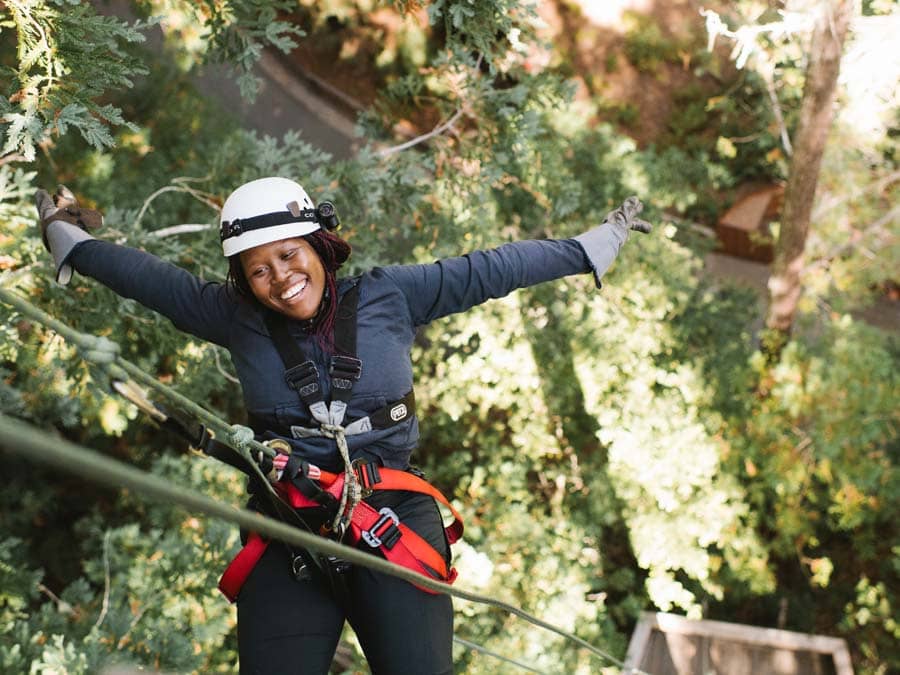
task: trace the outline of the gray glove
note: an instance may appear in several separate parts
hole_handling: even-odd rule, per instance
[[[609,213],[601,224],[585,233],[573,238],[583,246],[594,274],[597,287],[602,287],[601,279],[615,259],[622,244],[626,241],[631,230],[647,233],[652,232],[652,225],[636,217],[643,210],[643,205],[637,197],[631,196],[623,204]]]
[[[77,244],[83,241],[95,238],[86,230],[98,229],[102,224],[102,216],[98,210],[80,209],[73,194],[65,186],[59,185],[55,195],[51,196],[47,191],[41,189],[36,192],[35,200],[43,242],[53,256],[56,269],[56,280],[64,286],[70,281],[72,274],[72,267],[65,262]]]

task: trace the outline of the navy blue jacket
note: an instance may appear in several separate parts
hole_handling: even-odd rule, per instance
[[[357,322],[357,351],[363,365],[361,378],[354,386],[345,422],[361,417],[405,396],[414,386],[410,352],[417,328],[443,316],[464,311],[487,300],[502,297],[516,289],[591,270],[597,275],[590,237],[579,239],[523,241],[432,263],[374,268],[360,277]],[[253,300],[241,298],[221,283],[205,281],[150,254],[101,240],[79,242],[68,259],[77,271],[103,283],[121,296],[131,298],[169,318],[177,328],[228,349],[242,387],[247,413],[270,429],[289,430],[291,425],[314,426],[309,412],[283,378],[284,366],[264,324],[261,306]],[[419,436],[417,419],[413,416],[399,425],[347,437],[352,458],[373,453],[388,467],[406,469]],[[343,470],[334,440],[323,437],[289,439],[296,453],[327,470]],[[302,348],[318,365],[324,398],[329,401],[328,357],[295,321],[289,323]],[[339,281],[340,296],[349,286],[348,280]]]

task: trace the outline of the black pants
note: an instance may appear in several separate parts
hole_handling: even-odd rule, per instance
[[[240,675],[322,675],[328,672],[345,620],[353,627],[374,675],[435,675],[452,673],[453,608],[449,596],[429,594],[400,579],[355,566],[341,576],[348,590],[343,599],[336,597],[326,583],[316,580],[296,581],[291,570],[291,556],[286,546],[278,542],[272,542],[246,581],[237,599]],[[415,493],[393,492],[376,494],[366,500],[374,507],[391,506],[403,522],[449,558],[449,552],[439,512],[433,498]],[[362,542],[360,548],[371,550]]]

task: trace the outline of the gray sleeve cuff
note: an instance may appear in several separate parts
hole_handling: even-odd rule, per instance
[[[77,226],[63,221],[53,221],[47,226],[46,233],[47,242],[54,260],[56,271],[56,281],[62,285],[68,284],[72,275],[72,266],[66,262],[72,252],[78,244],[84,241],[94,239],[89,233]]]
[[[601,225],[573,238],[582,246],[594,275],[597,288],[602,288],[601,279],[615,259],[623,243],[627,240],[628,231],[621,228],[617,228],[605,221]]]

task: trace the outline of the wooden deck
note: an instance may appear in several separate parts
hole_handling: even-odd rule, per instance
[[[626,673],[637,671],[657,675],[854,675],[846,643],[843,639],[717,621],[695,620],[666,613],[645,613],[633,633],[626,658]]]

